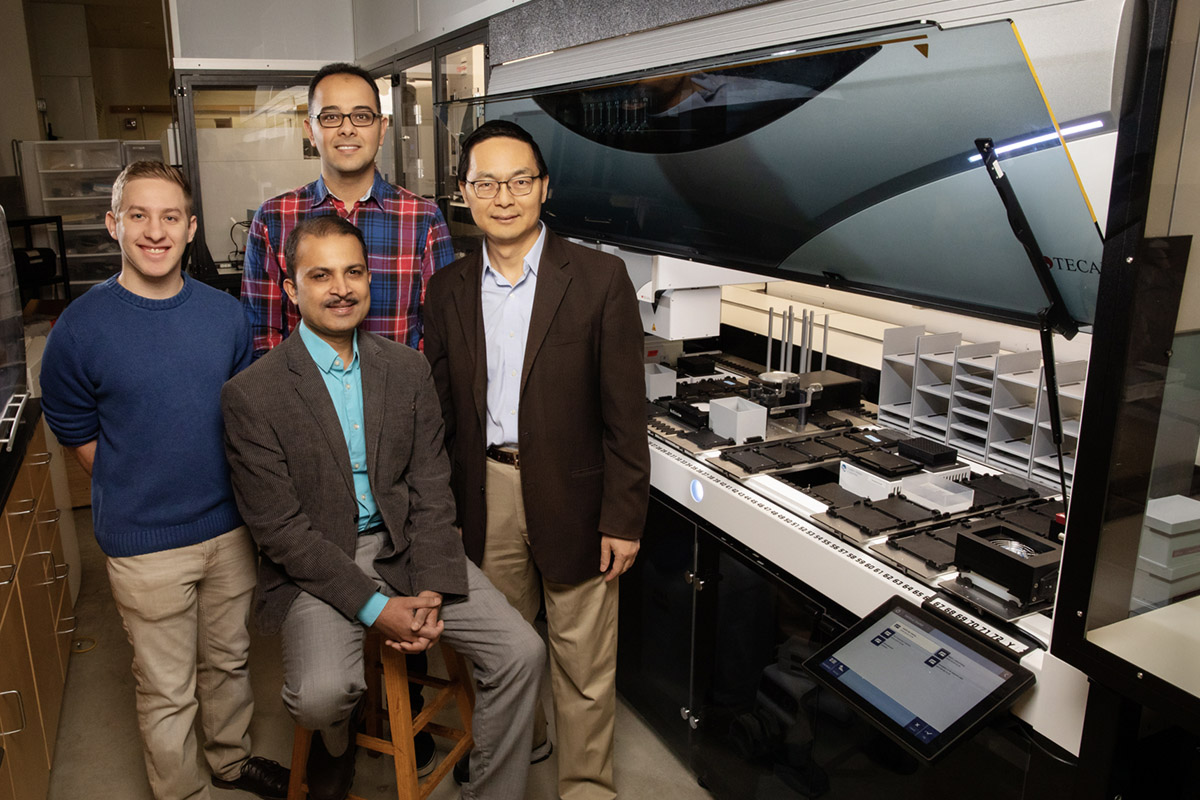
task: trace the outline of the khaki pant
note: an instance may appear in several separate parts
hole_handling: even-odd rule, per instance
[[[112,592],[134,651],[133,670],[136,680],[136,704],[150,786],[156,800],[192,800],[209,798],[209,777],[199,769],[194,722],[198,706],[205,738],[204,755],[214,776],[235,780],[250,752],[248,728],[254,709],[247,667],[250,637],[246,626],[256,577],[256,552],[248,530],[242,527],[196,545],[131,557],[109,558],[107,566]]]
[[[574,586],[543,581],[531,556],[518,468],[488,459],[486,484],[487,522],[483,572],[527,621],[533,621],[544,598],[546,604],[552,689],[555,707],[560,797],[564,800],[597,800],[617,797],[613,777],[613,748],[615,717],[618,581],[605,582],[602,574]],[[545,740],[546,720],[540,709],[533,733],[535,745]],[[599,570],[600,551],[597,546],[596,561]]]

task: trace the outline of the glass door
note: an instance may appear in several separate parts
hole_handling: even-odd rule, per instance
[[[427,59],[399,70],[396,90],[398,110],[395,128],[399,163],[397,182],[409,191],[430,199],[436,196],[436,169],[432,61]]]
[[[380,112],[389,122],[388,131],[396,131],[396,121],[394,107],[395,96],[392,78],[390,74],[374,78],[380,97]],[[385,140],[379,150],[376,160],[377,166],[386,181],[397,184],[400,180],[396,170],[396,150]]]
[[[458,199],[458,164],[462,142],[482,121],[482,104],[460,103],[454,102],[483,96],[485,89],[485,44],[474,43],[439,56],[440,93],[439,102],[449,103],[443,137],[443,168],[440,172],[441,182],[440,196]]]
[[[209,73],[180,76],[180,127],[185,169],[193,185],[199,226],[193,253],[193,272],[211,277],[218,268],[239,269],[244,255],[246,233],[254,213],[264,200],[311,182],[320,174],[320,159],[302,127],[308,112],[308,74]]]

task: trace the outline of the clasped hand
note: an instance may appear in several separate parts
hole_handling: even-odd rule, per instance
[[[426,590],[413,597],[390,597],[373,626],[383,634],[387,645],[407,654],[423,652],[437,643],[445,626],[439,617],[443,597],[437,592]]]

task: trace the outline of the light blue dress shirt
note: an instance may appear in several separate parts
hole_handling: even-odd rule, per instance
[[[374,499],[367,472],[366,442],[360,362],[356,330],[353,345],[352,363],[346,366],[339,354],[302,321],[298,328],[303,343],[319,369],[339,420],[348,449],[358,510],[358,529],[360,533],[381,523],[382,519]],[[358,613],[358,618],[368,627],[374,623],[386,603],[387,597],[377,592]]]
[[[546,227],[542,225],[538,238],[523,259],[523,273],[514,285],[492,268],[486,244],[483,251],[482,293],[481,297],[487,357],[487,408],[486,433],[488,445],[512,445],[518,443],[519,396],[528,329],[535,295],[538,269],[545,240]]]

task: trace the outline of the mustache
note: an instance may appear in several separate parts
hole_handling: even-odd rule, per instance
[[[348,295],[346,296],[327,300],[322,303],[322,306],[326,308],[358,305],[360,301],[356,295]]]

